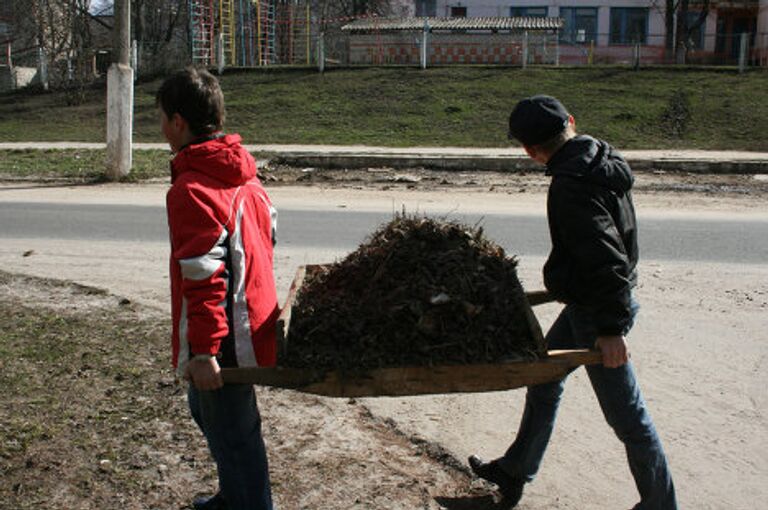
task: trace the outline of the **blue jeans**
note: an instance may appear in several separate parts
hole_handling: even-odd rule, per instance
[[[199,391],[190,383],[188,393],[188,403],[193,418],[206,437],[210,451],[217,466],[219,482],[219,489],[226,502],[229,510],[273,510],[266,450],[261,432],[261,421],[252,385],[228,384],[217,390],[209,391]]]
[[[662,446],[644,401],[631,362],[619,368],[606,368],[601,365],[586,366],[588,375],[606,421],[624,444],[630,468],[642,500],[634,510],[677,510],[674,487]],[[557,411],[565,384],[564,380],[528,387],[524,411],[516,439],[499,461],[501,467],[511,475],[532,481],[538,470],[554,427]],[[597,335],[588,311],[576,305],[567,305],[552,326],[546,336],[549,349],[593,348]],[[633,302],[633,318],[640,306]]]

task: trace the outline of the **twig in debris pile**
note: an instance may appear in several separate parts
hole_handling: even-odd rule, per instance
[[[517,259],[506,255],[501,247],[484,237],[482,230],[457,223],[401,214],[383,226],[346,258],[319,271],[308,274],[293,307],[287,350],[279,364],[301,368],[309,367],[350,371],[386,367],[490,363],[520,359],[533,359],[545,355],[545,349],[532,334],[526,315],[527,302],[516,272]]]

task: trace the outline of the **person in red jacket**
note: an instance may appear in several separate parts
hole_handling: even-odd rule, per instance
[[[179,376],[189,381],[188,398],[191,415],[204,434],[218,471],[219,490],[214,496],[196,500],[192,507],[198,510],[272,510],[272,505],[267,456],[261,432],[261,421],[252,385],[223,384],[220,367],[274,366],[276,362],[275,324],[279,312],[273,272],[273,251],[276,223],[276,212],[258,178],[255,161],[242,145],[240,135],[222,133],[225,112],[223,95],[217,80],[209,72],[189,67],[165,79],[156,96],[163,133],[175,155],[171,163],[171,184],[166,201],[171,246],[170,269],[171,281],[173,362]]]

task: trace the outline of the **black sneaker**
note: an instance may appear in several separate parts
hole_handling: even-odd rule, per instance
[[[468,458],[469,465],[475,475],[498,486],[499,490],[504,497],[504,504],[505,508],[512,508],[518,504],[522,496],[525,480],[521,478],[510,475],[499,465],[498,461],[485,462],[477,456],[473,455]]]
[[[221,493],[217,493],[214,495],[209,497],[205,497],[197,498],[193,501],[192,506],[193,510],[227,510],[228,507]]]

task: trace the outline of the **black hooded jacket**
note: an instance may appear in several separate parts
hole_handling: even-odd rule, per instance
[[[629,165],[616,149],[607,143],[582,134],[571,139],[552,156],[547,164],[547,174],[552,177],[548,195],[547,207],[552,249],[544,268],[544,281],[547,288],[556,299],[567,304],[581,305],[590,313],[600,335],[619,335],[631,322],[630,304],[631,290],[636,284],[636,267],[638,255],[636,218],[630,190],[634,181]]]

